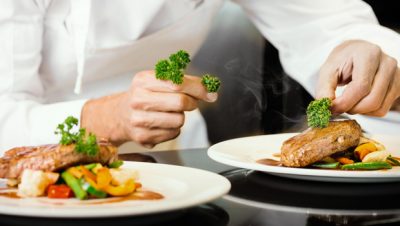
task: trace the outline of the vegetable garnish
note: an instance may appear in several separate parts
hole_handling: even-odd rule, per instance
[[[169,56],[169,59],[164,59],[159,61],[155,66],[156,79],[169,80],[178,85],[183,83],[184,70],[191,61],[190,56],[187,52],[183,50],[179,50],[179,51]],[[220,86],[220,80],[215,76],[210,75],[206,74],[202,76],[202,83],[209,93],[213,92],[217,92]]]
[[[310,166],[318,168],[331,169],[335,169],[339,168],[340,164],[339,162],[335,162],[331,163],[315,163]]]
[[[308,106],[307,109],[307,116],[308,126],[316,128],[323,128],[328,126],[330,118],[331,118],[331,110],[330,112],[331,100],[328,98],[323,98],[321,99],[312,101]]]
[[[166,80],[170,80],[175,84],[182,84],[183,80],[183,71],[186,67],[187,65],[190,61],[189,55],[186,51],[180,50],[176,53],[170,55],[169,60],[167,59],[161,60],[155,65],[156,77],[157,79]]]
[[[109,164],[109,168],[118,168],[123,165],[123,161],[121,160],[117,160]]]
[[[385,162],[358,162],[356,163],[343,165],[341,168],[345,170],[370,170],[387,169],[391,169],[392,167],[389,163]]]
[[[206,88],[209,93],[216,92],[217,92],[219,88],[221,83],[219,79],[215,76],[208,74],[203,75],[201,82]]]
[[[64,145],[75,144],[75,151],[79,153],[83,153],[92,156],[97,155],[99,148],[95,134],[90,133],[86,135],[86,128],[80,128],[77,133],[71,131],[74,127],[78,125],[78,119],[72,116],[68,116],[63,123],[58,125],[56,129],[55,134],[61,134],[60,144]]]

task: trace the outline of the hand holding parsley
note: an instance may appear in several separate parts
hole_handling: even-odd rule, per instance
[[[184,75],[184,71],[190,62],[189,54],[184,51],[179,51],[171,55],[168,59],[160,60],[155,67],[155,70],[142,71],[135,74],[128,90],[123,92],[90,100],[86,102],[81,112],[81,126],[85,128],[89,131],[95,132],[97,136],[106,139],[114,145],[120,145],[129,141],[133,141],[147,148],[151,148],[160,143],[166,141],[176,138],[180,134],[181,128],[185,122],[185,112],[195,110],[198,106],[199,101],[214,102],[218,99],[217,91],[220,85],[219,79],[210,75],[206,75],[201,78],[189,75]],[[68,136],[76,137],[74,134],[69,134],[63,139],[67,140],[78,140]],[[83,140],[90,144],[94,143],[92,138]],[[67,124],[60,131],[69,132]],[[165,82],[165,80],[171,81],[173,82]]]
[[[190,57],[187,52],[183,50],[179,50],[177,53],[171,54],[168,60],[165,59],[158,62],[155,67],[156,77],[157,79],[166,80],[170,80],[176,85],[182,84],[184,75],[183,71],[187,66],[190,61]],[[210,94],[212,92],[217,92],[219,88],[221,83],[219,79],[215,76],[209,74],[205,74],[202,78],[202,83]]]

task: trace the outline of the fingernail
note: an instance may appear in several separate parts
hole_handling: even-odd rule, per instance
[[[207,93],[207,97],[206,95],[207,101],[212,102],[216,101],[218,97],[218,94],[215,92],[211,93]]]

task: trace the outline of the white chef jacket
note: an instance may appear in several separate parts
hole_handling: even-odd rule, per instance
[[[183,48],[193,55],[200,47],[223,0],[153,0],[143,1],[121,0],[3,0],[0,4],[0,122],[0,150],[5,150],[14,146],[43,144],[58,142],[53,132],[55,127],[69,115],[79,118],[82,107],[87,99],[101,96],[128,89],[130,81],[135,72],[153,68],[158,59],[167,57],[170,53]],[[394,57],[400,62],[400,38],[398,34],[379,25],[370,7],[364,2],[357,0],[236,0],[261,32],[278,50],[284,70],[302,84],[310,93],[314,93],[318,70],[333,48],[344,40],[353,39],[362,39],[378,44],[388,54]],[[192,118],[188,118],[187,122],[195,121],[190,128],[183,128],[182,136],[188,138],[185,131],[198,132],[198,136],[189,137],[195,142],[197,138],[201,140],[206,137],[204,123],[195,111]]]

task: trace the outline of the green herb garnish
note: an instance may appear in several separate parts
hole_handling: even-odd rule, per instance
[[[185,50],[180,50],[176,53],[170,55],[169,59],[165,60],[161,60],[157,63],[155,67],[156,77],[157,79],[166,80],[170,80],[175,84],[182,84],[184,75],[183,72],[187,65],[190,61],[189,55]]]
[[[161,60],[156,64],[155,68],[156,78],[163,80],[169,80],[178,85],[183,83],[184,70],[191,61],[188,53],[183,50],[179,50],[179,51],[169,56],[169,59],[165,59]],[[216,77],[209,74],[205,74],[202,78],[202,84],[204,85],[208,92],[217,92],[221,84],[220,80]]]
[[[97,154],[99,149],[97,142],[96,136],[90,132],[86,137],[86,129],[82,128],[79,129],[78,132],[73,132],[71,131],[74,127],[78,125],[78,119],[72,116],[68,116],[63,123],[58,125],[56,129],[55,134],[61,134],[61,138],[59,143],[63,145],[75,144],[75,150],[77,153],[81,153],[93,156]]]
[[[308,126],[312,127],[323,128],[328,126],[330,118],[331,118],[331,110],[330,112],[331,100],[328,98],[323,98],[321,99],[312,101],[308,106],[307,109],[307,116]]]
[[[216,92],[217,92],[219,88],[221,83],[219,79],[216,77],[209,74],[204,74],[201,81],[202,83],[206,88],[209,93]]]

